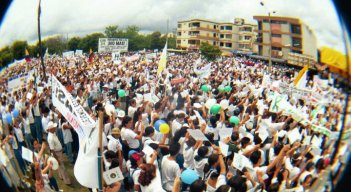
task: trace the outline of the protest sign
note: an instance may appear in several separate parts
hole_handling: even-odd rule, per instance
[[[244,167],[249,169],[253,169],[251,161],[246,157],[238,153],[234,153],[234,157],[233,159],[232,166],[241,171],[243,171],[243,169]]]
[[[33,70],[26,73],[19,75],[13,77],[9,79],[8,84],[8,91],[11,92],[24,87],[25,86],[29,83],[28,81],[32,78],[33,78],[34,70]]]
[[[208,141],[208,139],[206,137],[200,130],[196,129],[197,130],[188,129],[187,131],[189,132],[190,136],[192,136],[195,140]]]
[[[119,64],[121,62],[120,59],[120,52],[112,52],[112,58],[111,58],[114,64]]]
[[[177,79],[172,79],[171,82],[172,85],[183,83],[187,80],[184,78],[179,78]]]
[[[83,54],[83,50],[76,50],[75,53],[76,56],[82,56]]]
[[[222,141],[224,138],[231,137],[233,131],[232,128],[221,128],[223,129],[219,129],[219,135]]]
[[[32,151],[29,149],[23,146],[22,147],[22,158],[27,161],[31,163],[33,163],[33,151]]]
[[[100,53],[106,52],[110,53],[115,52],[127,52],[128,50],[128,39],[118,38],[99,38],[98,51]]]
[[[52,76],[52,98],[53,104],[67,120],[78,134],[81,138],[83,138],[89,134],[91,129],[95,127],[96,123],[90,116],[76,100],[56,78],[56,77]]]
[[[114,168],[104,172],[103,175],[103,177],[107,185],[110,185],[118,181],[120,181],[124,179],[124,177],[119,167],[115,167],[117,168]]]
[[[66,51],[68,52],[63,52],[62,54],[64,58],[70,58],[74,57],[74,51]]]
[[[229,145],[226,144],[221,141],[219,142],[219,146],[223,155],[225,156],[223,157],[227,157],[228,155],[228,153]]]

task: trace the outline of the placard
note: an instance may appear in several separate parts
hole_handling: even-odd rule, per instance
[[[107,185],[110,185],[118,181],[120,181],[124,179],[123,173],[121,171],[119,167],[115,167],[117,168],[114,168],[104,172],[103,175],[103,177]]]
[[[198,129],[193,130],[191,129],[186,130],[189,132],[190,136],[192,136],[195,140],[208,141],[208,140],[204,134]]]
[[[104,53],[109,52],[107,53],[118,52],[127,52],[128,50],[128,39],[120,38],[99,38],[98,51],[100,53]]]

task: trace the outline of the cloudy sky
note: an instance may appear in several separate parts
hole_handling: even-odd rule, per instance
[[[43,37],[56,34],[60,34],[70,37],[78,35],[84,35],[89,33],[98,31],[103,32],[105,27],[111,25],[116,25],[123,27],[130,25],[137,25],[144,31],[157,31],[166,32],[167,27],[166,22],[169,18],[169,26],[170,30],[175,29],[178,20],[197,18],[202,18],[225,22],[231,22],[236,18],[243,18],[250,23],[258,23],[253,20],[253,15],[267,15],[268,11],[276,11],[276,15],[282,16],[297,17],[313,29],[318,39],[318,47],[324,46],[328,46],[343,52],[345,52],[341,32],[341,28],[338,19],[337,14],[331,1],[327,0],[264,0],[265,7],[260,6],[260,0],[152,0],[42,0],[41,28]],[[38,0],[15,0],[10,6],[6,14],[0,27],[0,48],[16,40],[26,40],[30,43],[37,41],[37,12]]]

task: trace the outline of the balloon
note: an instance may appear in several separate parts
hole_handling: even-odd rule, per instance
[[[122,90],[118,90],[118,96],[121,97],[125,97],[126,93],[125,91],[121,89]]]
[[[214,114],[218,114],[221,108],[222,107],[218,104],[216,104],[212,106],[210,110],[211,113]]]
[[[199,177],[194,170],[188,169],[187,169],[181,173],[181,181],[189,185],[190,185],[195,181],[199,179]]]
[[[225,86],[224,89],[225,92],[229,92],[233,89],[229,86]]]
[[[19,115],[19,110],[17,109],[16,108],[13,112],[14,119],[15,117],[16,119]]]
[[[160,131],[160,127],[162,124],[166,124],[167,123],[163,120],[157,120],[154,124],[154,126],[157,131]]]
[[[208,85],[202,85],[201,88],[202,91],[207,93],[209,90],[209,89]]]
[[[218,91],[220,92],[224,92],[225,90],[223,86],[222,85],[218,87]]]
[[[315,117],[318,113],[318,111],[317,110],[313,110],[312,113],[312,117]]]
[[[7,123],[7,124],[11,124],[12,122],[12,117],[10,113],[7,113],[5,117],[5,119]]]
[[[238,117],[236,116],[231,116],[229,120],[230,123],[233,124],[238,125],[240,121]]]
[[[161,124],[159,130],[160,128],[160,132],[163,134],[165,134],[169,133],[170,129],[169,125],[165,123],[163,124]]]
[[[205,105],[209,110],[215,103],[216,105],[216,99],[210,99],[206,101]]]

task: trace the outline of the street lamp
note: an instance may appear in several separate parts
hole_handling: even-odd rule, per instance
[[[271,26],[271,13],[272,12],[268,11],[269,27],[269,39],[270,43],[269,50],[269,57],[268,72],[271,73],[272,63],[271,53],[272,47],[272,41]],[[262,1],[260,2],[261,6],[262,6],[266,8],[264,5],[264,4]],[[273,14],[277,12],[276,11],[272,11]]]

